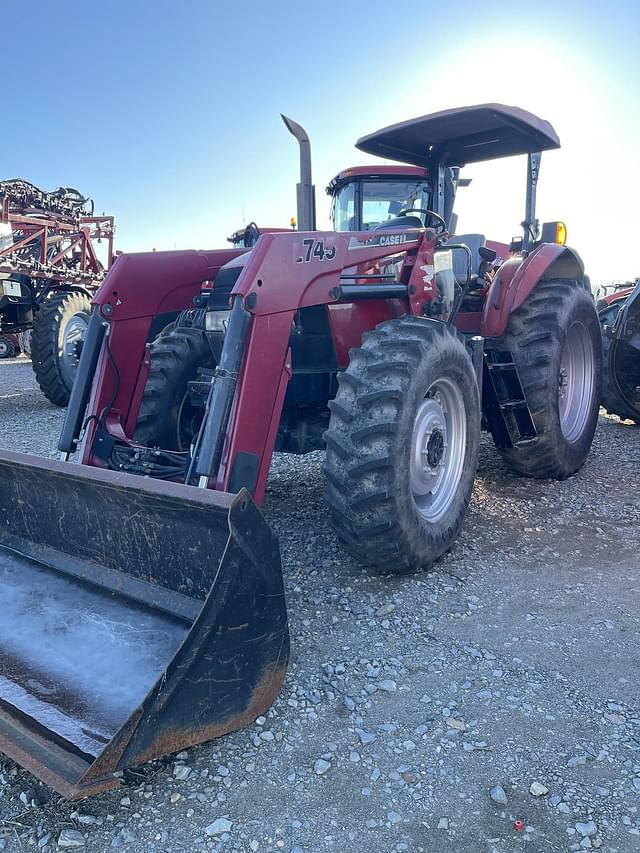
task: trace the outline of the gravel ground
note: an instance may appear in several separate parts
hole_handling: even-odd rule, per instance
[[[517,479],[502,463],[488,440],[484,440],[474,497],[460,541],[432,573],[403,578],[372,576],[342,552],[328,525],[323,504],[319,455],[275,458],[265,513],[280,536],[293,642],[292,663],[281,695],[271,712],[248,729],[125,774],[123,789],[74,804],[63,801],[7,759],[0,766],[0,850],[80,848],[94,852],[124,847],[131,851],[314,851],[459,853],[463,851],[640,851],[640,595],[640,429],[602,415],[591,456],[582,471],[565,483]],[[27,361],[0,362],[0,446],[52,456],[63,414],[39,396]]]

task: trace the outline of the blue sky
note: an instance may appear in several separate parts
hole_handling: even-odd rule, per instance
[[[44,187],[72,184],[96,199],[97,209],[117,216],[117,245],[125,251],[217,246],[244,221],[285,226],[294,212],[298,149],[278,118],[281,111],[301,122],[311,134],[321,227],[329,224],[324,188],[335,172],[349,165],[373,161],[353,150],[356,138],[386,124],[451,106],[490,101],[518,104],[553,122],[564,149],[544,155],[539,193],[540,218],[567,220],[570,242],[582,255],[595,282],[640,276],[636,250],[640,175],[637,152],[640,135],[640,5],[616,1],[596,10],[588,3],[423,3],[410,6],[385,2],[244,2],[236,4],[187,0],[181,2],[41,2],[26,26],[24,3],[0,1],[3,40],[0,177],[22,176]],[[475,181],[458,202],[462,228],[505,240],[517,233],[523,210],[524,164],[517,159],[468,170]],[[20,33],[13,48],[10,33]]]

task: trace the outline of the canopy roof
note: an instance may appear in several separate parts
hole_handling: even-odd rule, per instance
[[[425,167],[436,159],[444,165],[457,166],[521,154],[531,153],[560,147],[560,140],[550,123],[522,109],[493,103],[446,110],[392,125],[362,137],[356,143],[357,149],[385,158]]]

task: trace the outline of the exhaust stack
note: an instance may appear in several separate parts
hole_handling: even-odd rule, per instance
[[[311,152],[310,141],[308,135],[302,126],[285,115],[281,114],[284,123],[288,130],[298,141],[300,150],[300,182],[296,185],[297,197],[297,209],[298,231],[312,231],[316,229],[315,190],[312,181]]]

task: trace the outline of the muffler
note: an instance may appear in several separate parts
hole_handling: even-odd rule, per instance
[[[247,491],[230,494],[3,451],[0,462],[0,750],[69,799],[81,797],[119,785],[115,772],[246,726],[271,706],[285,677],[289,654],[289,634],[278,541]]]

